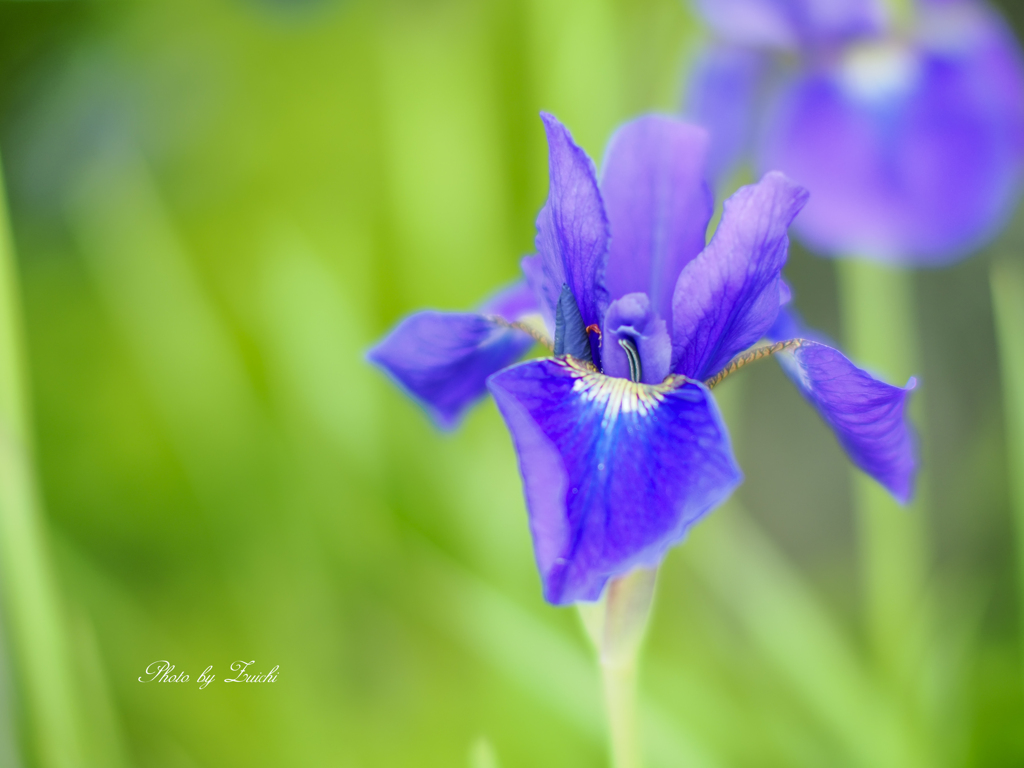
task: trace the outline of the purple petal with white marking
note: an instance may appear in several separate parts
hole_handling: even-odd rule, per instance
[[[380,367],[399,385],[423,406],[442,429],[451,429],[456,426],[467,408],[486,394],[486,380],[490,375],[514,362],[528,350],[534,341],[527,334],[501,327],[481,314],[423,311],[406,318],[367,355],[368,359]]]
[[[646,116],[626,124],[612,138],[604,161],[600,188],[608,218],[611,238],[604,283],[612,300],[636,292],[649,295],[654,312],[665,318],[670,317],[672,296],[680,270],[704,249],[707,227],[713,213],[713,195],[706,181],[707,132],[702,128],[668,117]]]
[[[788,226],[806,202],[808,192],[779,173],[769,173],[757,184],[741,188],[726,203],[718,230],[705,250],[685,267],[676,286],[673,303],[673,371],[704,381],[725,366],[733,356],[759,340],[775,321],[784,292],[780,274],[788,254]]]
[[[656,315],[646,294],[632,293],[614,301],[610,304],[605,317],[601,342],[601,355],[603,372],[608,376],[630,378],[630,369],[626,353],[620,344],[618,339],[627,339],[635,344],[640,356],[642,373],[641,382],[648,384],[660,384],[671,372],[672,345],[665,321]]]
[[[513,437],[522,474],[536,556],[547,600],[555,605],[597,599],[608,579],[638,566],[654,566],[692,525],[728,497],[741,479],[719,411],[706,388],[690,381],[675,389],[669,386],[651,387],[590,372],[564,358],[529,361],[500,372],[490,379],[489,387]]]
[[[878,380],[856,366],[837,350],[827,345],[808,340],[795,350],[777,355],[782,367],[832,429],[853,463],[889,490],[898,501],[906,504],[913,496],[917,465],[915,436],[907,421],[906,408],[910,393],[917,384],[912,378],[903,389]]]
[[[544,277],[543,291],[545,300],[553,316],[562,285],[568,284],[574,295],[586,326],[600,323],[608,303],[607,291],[604,286],[604,276],[608,250],[608,225],[592,161],[574,142],[570,133],[554,116],[542,113],[549,146],[550,189],[548,198],[537,220],[536,247],[542,261]]]
[[[768,127],[758,162],[762,168],[780,169],[810,189],[813,196],[795,228],[812,248],[833,255],[860,255],[886,261],[922,265],[941,264],[960,258],[990,238],[1006,219],[1016,203],[1024,153],[1024,67],[1019,48],[1004,24],[979,4],[958,2],[924,7],[915,44],[888,44],[849,50],[842,64],[795,79],[780,98],[779,106]]]

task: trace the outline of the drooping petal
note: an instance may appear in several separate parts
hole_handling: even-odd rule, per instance
[[[764,168],[780,169],[810,189],[814,197],[795,227],[812,248],[831,255],[860,255],[893,262],[923,265],[946,263],[964,255],[992,236],[1015,206],[1024,156],[1024,70],[1020,50],[1003,23],[976,3],[955,2],[922,6],[922,24],[915,45],[890,43],[850,48],[840,66],[796,78],[786,90],[768,127],[758,163]]]
[[[699,6],[703,15],[718,35],[731,42],[743,45],[784,49],[817,48],[850,39],[879,32],[885,23],[885,10],[880,0],[700,0]]]
[[[766,52],[741,46],[720,44],[710,46],[703,51],[691,70],[687,95],[687,117],[708,130],[711,142],[707,160],[708,174],[711,179],[720,180],[733,170],[737,163],[752,149],[754,132],[762,93],[771,75],[773,57]],[[613,250],[615,225],[613,216]]]
[[[806,339],[800,347],[777,355],[782,367],[832,429],[853,463],[889,490],[898,501],[905,504],[912,498],[917,465],[915,436],[907,421],[906,408],[909,394],[917,384],[912,378],[903,389],[878,380],[859,368],[833,347]]]
[[[605,266],[608,252],[608,225],[592,162],[582,149],[575,144],[568,130],[552,115],[542,113],[549,146],[550,188],[548,198],[537,220],[537,250],[542,262],[544,276],[543,289],[544,297],[553,317],[562,285],[568,284],[574,295],[586,326],[600,323],[608,302],[604,281]]]
[[[655,314],[647,295],[642,293],[631,293],[610,303],[604,322],[601,348],[603,372],[608,376],[630,378],[630,367],[627,354],[619,343],[619,339],[626,339],[634,344],[639,353],[642,375],[640,381],[647,384],[661,384],[671,371],[672,346],[665,321]]]
[[[713,196],[706,180],[707,132],[699,127],[663,116],[646,116],[626,124],[612,138],[604,162],[600,187],[609,222],[611,238],[605,280],[610,298],[616,299],[630,293],[646,293],[650,298],[654,311],[662,317],[670,318],[672,295],[679,272],[704,248],[707,228],[713,209]]]
[[[487,377],[514,362],[528,350],[534,341],[527,334],[500,326],[483,314],[424,311],[407,317],[367,354],[368,359],[386,372],[393,380],[422,405],[441,429],[454,429],[468,407],[485,395]],[[510,295],[504,297],[506,308],[517,303],[522,307],[522,296]]]
[[[807,192],[781,174],[773,172],[768,174],[757,184],[739,189],[726,203],[720,225],[708,247],[684,268],[675,289],[673,304],[673,371],[703,381],[725,366],[733,356],[759,340],[775,321],[783,292],[780,275],[788,254],[788,227],[807,200]]]
[[[490,379],[489,387],[512,435],[522,475],[535,551],[547,601],[558,604],[597,599],[608,579],[640,565],[654,566],[671,546],[680,541],[695,522],[727,498],[741,479],[720,414],[707,389],[697,383],[652,387],[587,371],[567,358],[530,361],[501,371]]]

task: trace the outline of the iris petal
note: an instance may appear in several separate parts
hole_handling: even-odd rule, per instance
[[[812,47],[841,41],[880,31],[885,20],[885,10],[879,0],[700,0],[699,4],[702,14],[719,35],[730,42],[746,45],[790,49],[798,47]]]
[[[916,380],[911,379],[903,389],[878,380],[856,366],[834,347],[826,336],[807,327],[793,309],[783,308],[768,336],[773,340],[803,338],[800,348],[776,356],[784,370],[829,425],[854,464],[883,485],[902,503],[908,502],[913,494],[917,465],[915,437],[905,411],[910,392],[916,387]]]
[[[991,237],[1008,216],[1016,200],[1024,154],[1024,67],[1018,47],[1003,23],[976,4],[954,2],[923,9],[919,38],[913,46],[893,43],[850,50],[842,67],[808,73],[792,81],[781,95],[774,116],[767,127],[758,162],[762,168],[780,169],[813,191],[813,199],[796,224],[797,231],[814,249],[833,255],[855,254],[903,263],[940,264],[958,258]]]
[[[552,115],[542,114],[549,145],[550,189],[548,198],[538,218],[536,246],[543,266],[543,296],[553,318],[562,286],[567,283],[574,294],[586,327],[601,322],[609,299],[603,283],[608,250],[608,225],[592,162],[581,148],[576,145],[567,129]]]
[[[709,176],[717,181],[723,179],[752,148],[752,140],[758,116],[758,102],[760,94],[772,73],[774,58],[766,52],[739,46],[718,44],[708,46],[702,53],[691,70],[687,100],[689,117],[708,130],[711,142],[707,165]]]
[[[646,293],[650,298],[654,312],[665,318],[670,316],[673,290],[681,269],[701,252],[705,244],[707,227],[713,211],[713,195],[705,179],[709,137],[704,129],[669,117],[647,116],[626,124],[612,138],[604,163],[600,187],[608,217],[611,237],[605,280],[610,297],[616,299],[630,293]]]
[[[720,225],[708,247],[684,268],[675,289],[673,304],[673,370],[698,380],[707,379],[727,364],[731,358],[760,339],[775,321],[785,290],[781,286],[781,272],[788,254],[788,227],[807,200],[807,192],[781,174],[768,173],[758,184],[742,188],[726,201]]]
[[[917,382],[912,378],[903,389],[878,380],[857,367],[836,349],[813,341],[805,341],[798,349],[778,355],[780,362],[790,377],[830,426],[853,463],[884,486],[902,503],[907,503],[913,495],[917,461],[914,435],[906,420],[905,408],[910,394]]]
[[[488,317],[497,315],[511,321],[536,311],[536,303],[525,283],[518,283],[484,304],[482,311],[487,314],[425,311],[407,317],[367,354],[368,359],[377,365],[426,409],[436,423],[443,429],[454,429],[469,406],[486,395],[486,377],[514,362],[526,352],[534,342],[526,333],[501,326]]]
[[[719,36],[731,42],[743,45],[762,46],[778,48],[794,48],[799,44],[800,33],[795,4],[792,0],[699,0],[698,4],[703,16]]]
[[[566,358],[529,361],[496,373],[487,383],[512,434],[520,463],[537,561],[547,600],[555,605],[597,599],[608,579],[640,565],[653,566],[704,515],[727,498],[741,479],[720,414],[706,387],[690,381],[653,387],[595,373]]]

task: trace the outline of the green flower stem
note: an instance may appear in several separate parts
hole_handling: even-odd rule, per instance
[[[84,764],[71,680],[73,672],[57,595],[57,588],[47,549],[39,493],[33,466],[26,376],[16,264],[0,169],[0,581],[3,591],[4,624],[10,637],[10,648],[27,722],[25,751],[33,756],[28,761],[46,768],[78,768]]]
[[[999,343],[1006,430],[1010,491],[1015,519],[1019,610],[1020,620],[1024,621],[1024,333],[1024,270],[1017,264],[1003,261],[993,264],[990,275],[996,328]]]
[[[615,768],[640,768],[641,761],[637,724],[636,661],[622,664],[601,663],[602,682],[609,724],[610,734],[611,765]]]
[[[879,484],[858,470],[852,479],[859,540],[865,617],[869,638],[883,685],[914,712],[919,711],[921,656],[927,619],[925,607],[926,544],[924,483],[919,476],[915,500],[907,509],[900,506]],[[837,262],[847,352],[858,364],[880,374],[893,384],[903,385],[919,368],[913,285],[911,272],[856,259]],[[915,427],[923,433],[921,392],[912,396],[911,407]]]
[[[598,655],[608,719],[612,768],[641,768],[642,756],[637,717],[637,669],[639,654],[651,610],[656,574],[656,569],[638,569],[610,582],[599,602],[579,605],[581,617]]]

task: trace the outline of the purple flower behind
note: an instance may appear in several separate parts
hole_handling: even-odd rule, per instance
[[[749,46],[783,49],[797,49],[838,42],[881,31],[885,22],[885,9],[881,0],[697,0],[700,9],[710,25],[720,36],[732,43]]]
[[[878,382],[809,332],[771,348],[747,349],[787,325],[779,310],[791,297],[781,275],[788,249],[787,229],[807,200],[807,193],[780,173],[771,173],[727,200],[715,237],[704,245],[713,206],[705,176],[708,146],[705,132],[673,119],[651,116],[627,124],[612,139],[600,183],[592,163],[557,119],[544,114],[551,171],[550,195],[538,218],[537,255],[522,261],[531,302],[521,286],[479,314],[421,313],[405,320],[369,355],[447,426],[481,393],[484,378],[510,430],[519,460],[537,561],[546,599],[555,604],[598,599],[607,581],[638,566],[655,566],[698,520],[729,496],[741,479],[726,429],[709,388],[746,362],[774,352],[833,429],[853,460],[903,501],[910,496],[915,469],[914,443],[903,413],[908,390]],[[553,349],[567,354],[508,366],[531,341],[514,321],[535,312],[555,335]]]
[[[796,226],[810,246],[828,255],[858,254],[880,260],[923,265],[944,263],[961,257],[993,236],[1015,205],[1024,155],[1024,64],[1019,47],[1001,19],[976,0],[918,1],[912,29],[902,33],[888,29],[875,1],[849,0],[831,4],[821,0],[708,0],[700,6],[722,42],[711,47],[697,67],[691,84],[690,113],[724,140],[715,147],[718,171],[724,171],[744,153],[751,153],[760,169],[780,169],[812,191],[812,199]],[[771,25],[754,26],[752,20],[768,15],[784,33],[769,33]],[[781,51],[797,52],[797,66],[787,66]],[[725,13],[724,6],[736,6],[736,13]],[[763,34],[750,34],[751,25]]]

